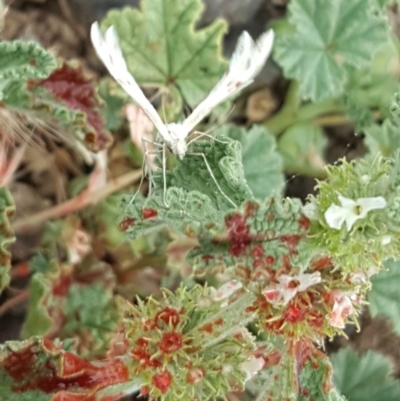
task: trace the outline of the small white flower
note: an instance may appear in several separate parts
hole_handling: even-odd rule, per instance
[[[245,382],[246,382],[256,375],[260,370],[264,368],[265,363],[264,359],[262,357],[258,357],[252,356],[251,359],[243,363],[241,366],[242,369],[245,374]]]
[[[364,198],[360,198],[355,201],[340,195],[338,196],[341,207],[333,204],[327,209],[324,215],[327,223],[331,228],[340,229],[345,221],[346,223],[347,230],[350,231],[352,227],[357,220],[365,218],[369,211],[386,207],[387,203],[385,199],[381,196],[377,197]]]
[[[358,302],[358,297],[356,291],[350,292],[344,292],[339,290],[337,291],[333,291],[331,295],[333,297],[334,301],[332,312],[329,314],[328,321],[331,326],[338,328],[344,328],[346,318],[351,315],[355,312],[353,304]]]
[[[350,282],[356,285],[362,284],[366,284],[369,282],[369,278],[376,274],[381,270],[378,266],[373,265],[371,266],[370,266],[366,272],[365,272],[361,270],[356,270],[350,278]]]
[[[296,276],[282,275],[278,278],[278,283],[269,286],[262,291],[263,294],[269,303],[276,304],[282,301],[284,305],[288,304],[291,299],[298,293],[304,291],[311,286],[320,282],[321,278],[319,271],[311,274],[306,273],[302,273]]]
[[[384,235],[381,239],[381,244],[384,245],[388,245],[391,241],[392,237],[389,235]]]

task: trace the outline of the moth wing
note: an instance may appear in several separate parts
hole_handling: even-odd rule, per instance
[[[165,141],[170,141],[170,137],[167,128],[150,102],[146,97],[134,78],[128,70],[126,63],[119,45],[118,36],[113,26],[109,27],[103,37],[98,23],[94,22],[91,28],[91,39],[97,54],[113,77],[136,103],[140,106],[147,115]]]
[[[193,111],[184,121],[183,124],[189,132],[217,106],[235,95],[243,89],[252,83],[255,77],[261,70],[272,50],[274,37],[273,31],[269,30],[261,35],[255,43],[249,34],[245,31],[240,36],[226,73],[216,85],[210,93]]]

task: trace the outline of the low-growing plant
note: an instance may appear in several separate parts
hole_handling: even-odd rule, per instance
[[[172,401],[179,399],[229,399],[239,390],[258,401],[400,400],[400,383],[391,376],[391,365],[383,356],[370,352],[360,358],[353,351],[341,350],[330,359],[324,351],[325,340],[346,334],[347,324],[359,329],[358,316],[368,303],[371,315],[387,315],[398,334],[400,231],[399,77],[399,41],[392,32],[387,17],[389,0],[290,0],[287,17],[270,24],[275,33],[273,57],[289,84],[282,106],[272,116],[249,127],[214,122],[223,115],[228,120],[231,99],[217,107],[213,104],[211,115],[198,129],[208,134],[189,141],[186,157],[172,157],[158,140],[149,140],[143,155],[135,144],[151,127],[144,114],[132,108],[130,97],[109,76],[96,83],[78,62],[58,60],[35,42],[0,42],[0,92],[2,127],[10,118],[25,118],[66,136],[95,165],[88,177],[71,182],[70,199],[35,215],[13,219],[14,207],[8,185],[21,157],[2,153],[1,168],[0,291],[7,289],[14,278],[29,275],[29,287],[0,305],[0,314],[19,301],[30,299],[20,339],[0,344],[0,401],[115,401],[132,394]],[[142,0],[140,9],[128,8],[110,11],[100,25],[100,35],[113,25],[129,72],[145,88],[153,89],[153,101],[168,124],[184,120],[184,110],[196,108],[225,73],[228,65],[221,52],[221,43],[228,26],[221,19],[202,29],[195,28],[203,7],[200,0]],[[325,127],[351,123],[357,133],[362,133],[369,153],[355,161],[342,160],[330,166],[325,162]],[[26,264],[12,266],[9,247],[17,234],[48,220],[38,251]],[[124,106],[130,110],[130,136],[123,140],[123,153],[131,170],[111,180],[107,176],[108,161],[107,147],[127,126],[123,116]],[[284,197],[285,172],[318,178],[315,190],[306,200]],[[130,185],[142,176],[139,188]]]

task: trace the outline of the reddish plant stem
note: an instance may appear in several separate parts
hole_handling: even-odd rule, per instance
[[[49,220],[58,218],[64,216],[98,202],[115,192],[138,180],[142,176],[142,171],[136,170],[123,175],[117,178],[110,180],[104,187],[99,190],[91,192],[87,190],[84,191],[76,197],[65,202],[28,217],[17,220],[13,226],[15,233],[19,234],[27,232],[32,228],[41,224]]]
[[[28,300],[30,293],[28,290],[24,290],[26,291],[23,291],[19,294],[9,299],[0,306],[0,317],[4,314],[10,309],[19,304],[27,300]]]

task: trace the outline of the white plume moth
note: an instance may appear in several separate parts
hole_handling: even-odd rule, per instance
[[[254,78],[261,70],[272,50],[274,35],[272,30],[264,32],[255,43],[247,32],[242,32],[230,61],[229,69],[208,95],[192,112],[183,122],[165,124],[150,102],[146,97],[129,71],[122,53],[115,28],[111,26],[103,35],[97,22],[91,26],[91,40],[98,55],[114,78],[136,103],[141,107],[153,123],[162,139],[165,154],[165,144],[171,152],[181,159],[187,154],[188,144],[187,139],[190,133],[201,120],[211,113],[213,109],[221,103],[232,97],[253,82]],[[218,188],[221,192],[232,205],[236,206],[230,198],[225,195],[215,179],[204,155],[196,154],[198,156],[203,156],[206,166]],[[163,164],[164,182],[164,198],[165,196],[165,167]]]

